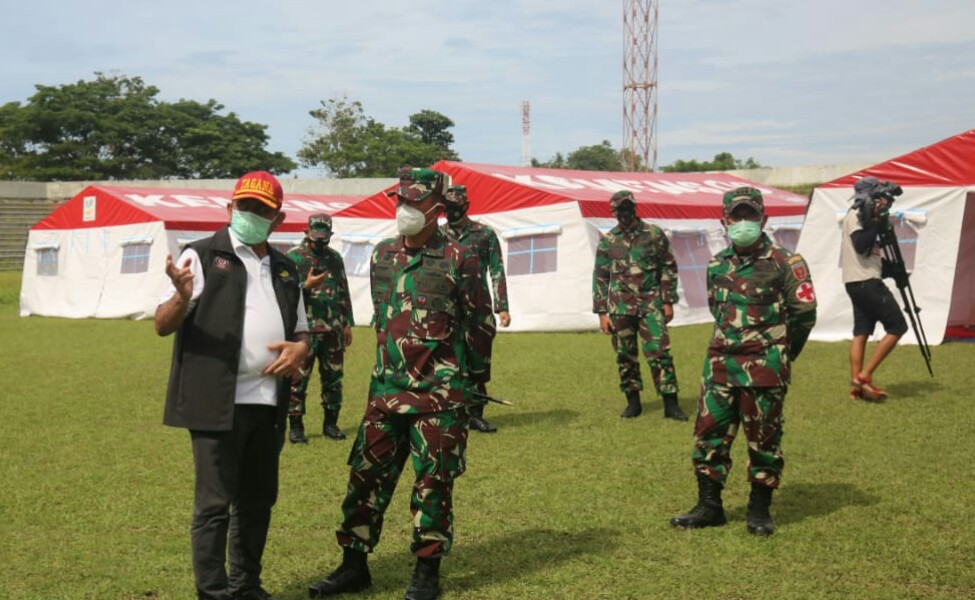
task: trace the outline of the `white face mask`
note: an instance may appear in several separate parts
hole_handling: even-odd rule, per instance
[[[426,213],[405,204],[400,204],[396,210],[396,219],[398,232],[405,236],[412,236],[418,234],[427,225]],[[433,210],[438,206],[436,205],[430,210]]]

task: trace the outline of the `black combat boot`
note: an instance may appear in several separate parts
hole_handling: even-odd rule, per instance
[[[640,391],[630,391],[626,393],[627,406],[621,414],[620,418],[631,418],[638,417],[642,412],[642,406],[640,398]]]
[[[483,418],[483,413],[484,405],[480,404],[471,408],[471,417],[469,423],[471,429],[484,433],[493,433],[497,431],[497,428]]]
[[[439,580],[439,568],[441,558],[418,558],[414,571],[412,581],[408,588],[405,596],[405,600],[434,600],[439,597],[440,593]]]
[[[368,569],[366,553],[343,547],[343,561],[337,569],[324,579],[309,586],[309,598],[321,598],[344,593],[358,592],[371,586],[371,576]]]
[[[726,521],[721,498],[722,484],[699,472],[696,472],[698,487],[698,504],[685,514],[671,518],[670,523],[673,527],[683,529],[691,529],[725,525]]]
[[[304,433],[303,420],[301,415],[296,415],[294,416],[289,416],[289,439],[291,443],[308,443],[308,440]]]
[[[687,415],[682,411],[678,403],[677,394],[671,394],[663,394],[664,414],[664,418],[671,419],[678,421],[687,421],[688,419]]]
[[[746,517],[747,529],[749,533],[761,536],[768,536],[774,533],[775,527],[769,512],[773,492],[773,488],[756,483],[752,483],[748,505],[748,509]]]
[[[346,439],[346,435],[338,428],[337,423],[339,414],[339,410],[327,410],[326,408],[323,423],[323,436],[336,440],[342,440]]]

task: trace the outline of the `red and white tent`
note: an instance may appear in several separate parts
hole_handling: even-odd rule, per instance
[[[228,222],[227,206],[232,190],[153,188],[93,185],[84,189],[31,228],[26,249],[20,303],[20,314],[82,318],[140,318],[154,314],[156,302],[166,283],[164,268],[166,254],[177,255],[185,243],[208,235]],[[332,214],[358,201],[361,197],[296,195],[286,195],[284,206],[286,220],[272,236],[271,242],[284,250],[303,237],[309,215],[321,212]]]
[[[591,311],[591,279],[596,247],[600,236],[616,224],[607,202],[613,193],[624,188],[635,194],[639,216],[662,227],[669,236],[679,265],[681,301],[677,308],[674,324],[709,322],[704,277],[709,258],[727,244],[720,222],[722,195],[728,190],[747,184],[762,189],[770,218],[768,230],[783,246],[794,247],[807,203],[807,198],[720,173],[620,173],[531,168],[442,161],[431,166],[451,175],[453,183],[467,186],[472,217],[494,228],[502,242],[513,321],[511,331],[579,330],[597,328],[597,321]],[[370,246],[383,237],[394,235],[395,202],[385,194],[390,188],[335,213],[336,235],[347,244],[360,245],[360,250],[345,252],[357,321],[363,322],[371,312],[368,296],[367,268],[349,264],[350,253],[368,260]]]
[[[809,264],[819,300],[819,319],[811,337],[821,340],[844,340],[852,337],[852,310],[843,285],[839,261],[841,221],[852,204],[854,182],[867,175],[899,184],[905,192],[893,204],[892,215],[903,257],[911,276],[911,283],[928,343],[939,344],[953,329],[963,334],[975,324],[975,170],[975,130],[970,130],[950,138],[819,186],[814,192],[797,247]],[[887,283],[900,303],[900,293],[889,279]],[[917,343],[912,332],[908,332],[903,341]],[[882,327],[878,326],[874,337],[883,336]]]

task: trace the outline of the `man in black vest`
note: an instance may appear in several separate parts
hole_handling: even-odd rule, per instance
[[[171,283],[156,309],[155,328],[161,337],[176,332],[164,418],[165,425],[189,429],[194,456],[195,490],[191,533],[192,559],[198,598],[210,600],[267,600],[272,597],[261,587],[261,561],[278,486],[278,456],[283,438],[291,377],[298,372],[308,353],[307,322],[294,263],[267,243],[268,236],[284,219],[282,186],[269,172],[257,171],[240,177],[227,208],[230,223],[211,236],[189,244],[175,263],[168,255],[165,269]],[[229,532],[229,576],[225,566]]]

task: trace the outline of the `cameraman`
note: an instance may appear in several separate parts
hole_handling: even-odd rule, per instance
[[[900,195],[900,188],[888,182],[880,183],[875,177],[867,176],[855,183],[854,203],[842,222],[841,265],[845,287],[852,303],[854,318],[853,338],[849,352],[852,384],[850,398],[881,402],[887,398],[886,392],[872,384],[872,375],[895,346],[908,327],[901,310],[890,291],[882,281],[883,261],[880,238],[891,226],[888,221],[889,209],[895,195]],[[886,333],[877,345],[864,367],[864,359],[867,340],[873,334],[877,321],[882,324]]]

